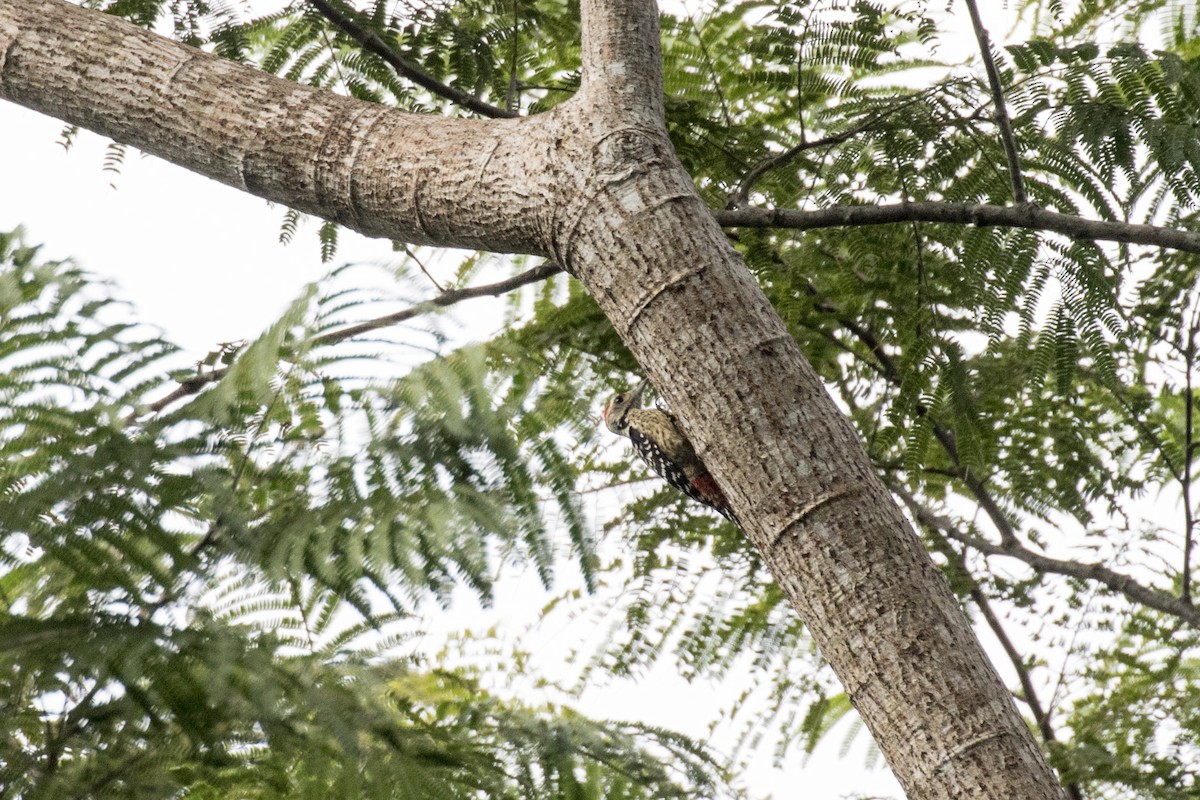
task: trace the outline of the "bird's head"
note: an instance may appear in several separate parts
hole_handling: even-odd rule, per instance
[[[627,414],[630,409],[642,407],[642,395],[647,385],[647,381],[643,380],[632,389],[614,394],[605,406],[602,415],[605,423],[609,429],[615,433],[624,435],[628,425]]]

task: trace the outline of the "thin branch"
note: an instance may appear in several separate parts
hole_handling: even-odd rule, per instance
[[[721,85],[721,76],[717,69],[695,19],[695,15],[689,10],[688,15],[688,22],[694,34],[712,81],[712,86],[719,102],[726,127],[732,129],[734,124],[727,99]]]
[[[935,420],[931,420],[931,430],[953,464],[953,470],[947,472],[948,476],[961,480],[992,522],[1003,542],[1017,542],[1018,538],[1015,529],[1005,513],[984,482],[968,468],[962,465],[953,433]],[[838,305],[823,296],[810,280],[805,287],[806,294],[813,298],[816,309],[829,314],[871,352],[877,361],[877,370],[884,379],[898,387],[901,380],[899,368],[887,352],[880,338],[870,329],[842,312]],[[918,404],[917,412],[923,414],[928,410]]]
[[[1038,696],[1028,667],[1005,630],[1003,625],[993,609],[990,600],[983,590],[979,582],[969,570],[963,552],[954,552],[957,559],[956,567],[969,582],[971,587],[969,593],[971,598],[1012,664],[1022,688],[1021,698],[1029,708],[1045,742],[1054,742],[1056,738],[1049,715],[1043,706]],[[943,532],[934,529],[935,534],[941,537]]]
[[[1098,583],[1134,602],[1177,618],[1200,629],[1200,608],[1169,594],[1146,586],[1101,564],[1080,562],[1049,557],[1026,548],[1018,542],[998,544],[961,532],[953,521],[934,513],[901,487],[893,485],[892,490],[904,503],[920,524],[938,529],[947,536],[986,555],[1007,556],[1023,562],[1040,574],[1057,574]]]
[[[766,158],[754,167],[745,175],[735,191],[728,197],[726,209],[740,208],[748,202],[749,195],[753,187],[767,172],[787,166],[801,154],[809,150],[841,144],[878,126],[888,117],[911,105],[924,97],[923,93],[872,115],[858,125],[836,134],[832,134],[812,141],[805,141],[802,133],[801,142],[779,154]]]
[[[43,770],[44,774],[48,775],[56,771],[62,752],[68,740],[83,728],[83,718],[89,711],[93,701],[103,685],[98,679],[92,687],[75,705],[71,710],[62,715],[56,728],[48,716],[46,720],[46,764]]]
[[[810,150],[842,143],[869,129],[870,125],[865,124],[838,134],[829,135],[813,141],[803,141],[783,152],[763,160],[748,172],[728,199],[726,209],[738,209],[747,202],[752,188],[767,172],[786,166],[802,153]]]
[[[955,476],[963,482],[996,529],[1004,545],[1020,545],[1016,531],[1007,515],[993,496],[985,483],[969,469],[961,465],[953,433],[937,422],[932,420],[931,427],[933,433],[954,465],[955,469]]]
[[[290,572],[287,576],[287,580],[292,596],[292,600],[300,615],[303,628],[309,648],[310,653],[315,655],[317,650],[316,645],[315,638],[310,624],[308,612],[302,599],[298,582]]]
[[[520,5],[519,0],[513,0],[512,5],[513,18],[512,43],[510,54],[509,77],[508,87],[506,93],[506,110],[515,116],[519,112],[520,104],[520,84],[518,77],[519,46],[520,42],[519,34],[520,30]]]
[[[1038,697],[1027,666],[1011,640],[991,606],[990,602],[972,575],[970,579],[972,585],[970,596],[1016,671],[1022,690],[1021,698],[1029,708],[1045,742],[1053,742],[1056,738],[1050,720]]]
[[[466,300],[484,296],[498,296],[523,286],[541,281],[563,271],[559,265],[547,262],[505,280],[490,284],[446,291],[431,300],[392,314],[315,337],[309,342],[309,346],[330,345],[369,332],[391,326],[428,313],[438,308],[450,306]]]
[[[440,292],[445,292],[446,290],[433,276],[421,260],[416,254],[410,246],[404,245],[402,249],[406,256],[414,261],[418,266],[420,270],[435,288]]]
[[[346,78],[341,66],[341,61],[338,57],[338,53],[332,41],[326,28],[322,27],[320,32],[328,50],[339,81],[348,94],[350,91],[350,85]]]
[[[915,254],[914,262],[917,270],[916,297],[918,307],[927,311],[930,328],[938,328],[940,321],[938,304],[927,294],[928,276],[924,254],[924,240],[920,224],[914,221],[911,225]],[[904,196],[903,202],[910,202],[913,195],[908,186],[908,169],[893,155],[893,166],[896,170]],[[917,339],[923,339],[922,322],[919,317],[915,323],[915,332]]]
[[[1054,559],[1032,551],[1022,545],[1011,522],[984,482],[959,463],[957,449],[952,432],[933,421],[932,432],[955,466],[953,476],[962,481],[998,532],[1002,543],[996,544],[959,533],[953,523],[935,515],[898,486],[892,490],[904,500],[921,523],[935,527],[956,540],[988,555],[1006,555],[1023,561],[1038,571],[1065,575],[1099,583],[1131,600],[1179,618],[1200,628],[1200,609],[1189,601],[1143,586],[1136,581],[1101,565]],[[886,379],[895,382],[898,378],[895,365],[874,333],[858,323],[849,324],[840,315],[837,305],[822,299],[817,307],[832,314],[876,356]],[[815,287],[807,292],[815,297],[819,296]]]
[[[886,380],[889,376],[885,367],[861,358],[861,354],[852,345],[847,343],[840,338],[831,330],[820,324],[800,321],[796,323],[818,335],[832,346],[858,360],[874,372]],[[830,308],[822,308],[819,304],[815,306],[820,310],[832,313]],[[836,322],[842,324],[843,320],[837,318]]]
[[[217,382],[227,374],[228,368],[222,367],[181,381],[169,394],[152,403],[147,406],[136,408],[125,416],[124,421],[127,425],[141,416],[160,412],[180,399],[197,394],[208,384]]]
[[[295,367],[295,363],[288,368],[288,373],[274,394],[270,402],[246,442],[246,450],[233,476],[230,487],[230,495],[235,496],[248,465],[252,449],[258,437],[262,435],[271,414],[285,389],[287,381]],[[223,531],[226,518],[225,512],[221,511],[209,526],[204,535],[188,554],[189,558],[193,560],[198,559],[201,554],[215,543]],[[155,605],[156,610],[175,598],[173,592],[168,589]]]
[[[1015,530],[1007,516],[984,482],[961,463],[953,433],[935,420],[931,420],[931,430],[954,466],[951,476],[961,480],[992,522],[1000,536],[1002,542],[1015,544],[1018,540]],[[806,293],[819,300],[814,307],[833,315],[837,322],[851,332],[877,358],[880,374],[893,385],[900,386],[900,376],[898,368],[894,361],[887,353],[880,339],[869,328],[841,313],[839,308],[829,300],[821,297],[815,286],[809,282],[806,288]],[[918,413],[926,413],[925,409],[918,407]]]
[[[1100,583],[1132,600],[1180,618],[1200,628],[1200,609],[1188,602],[1143,586],[1135,581],[1103,566],[1053,559],[1030,550],[1021,544],[1011,523],[983,481],[961,465],[952,432],[933,421],[932,432],[955,466],[953,476],[962,481],[995,527],[1001,539],[999,545],[959,533],[952,522],[936,516],[898,486],[892,490],[904,500],[921,523],[935,527],[964,544],[990,555],[1007,555],[1023,561],[1040,571],[1066,575]],[[894,383],[900,379],[895,363],[887,354],[879,338],[865,326],[845,318],[835,304],[821,297],[811,283],[806,292],[818,300],[816,307],[831,314],[876,356],[885,378]]]
[[[431,300],[413,306],[398,312],[314,337],[308,342],[307,346],[329,345],[373,331],[392,326],[440,308],[450,306],[466,300],[484,296],[497,296],[529,284],[535,283],[563,271],[559,265],[547,262],[505,280],[479,286],[445,291]],[[130,422],[142,415],[158,413],[180,399],[197,394],[207,385],[218,381],[227,374],[229,368],[220,368],[184,380],[166,396],[127,415],[126,422]]]
[[[1119,384],[1115,384],[1109,381],[1102,380],[1097,382],[1106,389],[1125,413],[1127,421],[1136,428],[1143,438],[1154,450],[1171,476],[1182,484],[1184,478],[1181,469],[1174,463],[1167,445],[1155,432],[1151,425],[1147,422],[1144,412],[1139,412],[1122,392],[1124,388]],[[1080,371],[1086,375],[1091,371],[1085,368]]]
[[[1195,517],[1191,494],[1191,467],[1193,455],[1194,427],[1194,411],[1193,370],[1195,366],[1197,335],[1200,330],[1200,300],[1198,300],[1192,316],[1192,320],[1188,330],[1184,355],[1185,359],[1185,442],[1183,457],[1183,478],[1181,482],[1185,516],[1185,530],[1180,597],[1185,602],[1191,602],[1191,561],[1194,542]]]
[[[988,32],[983,26],[975,0],[965,0],[979,45],[990,86],[995,110],[995,118],[1006,155],[1015,204],[1019,205],[1027,203],[1027,198],[1011,121],[1008,114],[1001,81],[991,48]]]
[[[326,19],[369,52],[381,58],[400,75],[434,94],[481,115],[493,118],[514,118],[518,114],[492,105],[470,94],[443,83],[399,55],[390,43],[374,31],[361,24],[334,4],[325,0],[305,0]]]
[[[842,205],[809,211],[769,208],[757,208],[711,211],[717,222],[724,227],[810,229],[844,226],[889,224],[915,221],[937,223],[1011,227],[1055,232],[1077,240],[1101,240],[1153,246],[1200,254],[1200,233],[1149,225],[1087,219],[1080,216],[1049,211],[1029,204],[1013,207],[984,204],[923,201],[919,202],[877,205]]]

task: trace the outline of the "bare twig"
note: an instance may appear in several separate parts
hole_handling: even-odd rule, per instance
[[[734,124],[727,100],[721,84],[721,75],[717,69],[697,24],[695,20],[695,15],[688,11],[688,22],[694,34],[712,81],[712,86],[720,105],[724,122],[727,128],[732,128]]]
[[[1200,299],[1198,299],[1192,315],[1191,323],[1187,331],[1187,338],[1184,352],[1185,366],[1185,444],[1183,456],[1183,474],[1181,483],[1185,517],[1185,525],[1180,597],[1185,602],[1191,602],[1191,562],[1194,540],[1195,519],[1191,493],[1191,467],[1193,455],[1194,417],[1193,370],[1195,366],[1197,335],[1200,330]]]
[[[1096,381],[1107,390],[1124,412],[1127,420],[1153,449],[1161,460],[1163,465],[1174,479],[1182,483],[1184,480],[1181,468],[1175,464],[1167,445],[1148,422],[1144,412],[1138,410],[1124,393],[1124,388],[1120,384],[1105,380]],[[1088,375],[1091,371],[1088,367],[1080,368],[1081,374]]]
[[[43,772],[48,775],[56,771],[63,751],[68,740],[83,728],[84,718],[91,709],[91,704],[104,685],[102,681],[96,680],[93,686],[75,705],[71,710],[62,715],[56,727],[49,716],[45,719],[46,741],[45,745],[46,757]]]
[[[420,270],[435,288],[440,292],[445,292],[445,288],[437,281],[426,267],[423,262],[408,245],[403,245],[403,251],[406,256],[414,261],[418,266]]]
[[[951,550],[956,560],[955,566],[960,573],[970,584],[970,596],[1012,664],[1022,688],[1021,698],[1029,708],[1042,735],[1044,741],[1051,742],[1056,740],[1049,715],[1041,703],[1032,680],[1028,666],[1008,635],[979,582],[969,570],[964,553]],[[931,532],[944,540],[944,532],[932,528]]]
[[[840,144],[869,129],[870,125],[865,124],[838,134],[826,136],[816,140],[801,142],[779,154],[765,159],[755,166],[745,175],[735,192],[731,194],[727,202],[726,209],[741,208],[748,200],[753,186],[768,172],[788,165],[800,154],[809,150]]]
[[[992,523],[1000,537],[1002,543],[1006,545],[1019,543],[1016,531],[1007,515],[993,496],[985,483],[968,468],[961,464],[953,433],[936,421],[932,421],[931,426],[933,434],[954,465],[954,476],[961,480]]]
[[[1050,231],[1081,240],[1102,240],[1153,246],[1200,254],[1200,233],[1149,225],[1087,219],[1079,216],[1050,211],[1028,204],[1012,207],[983,204],[922,201],[918,202],[878,205],[843,205],[808,211],[786,209],[758,208],[711,211],[717,222],[724,227],[810,229],[844,226],[890,224],[916,221],[936,223],[1010,227]]]
[[[559,265],[547,262],[505,280],[490,284],[446,291],[431,300],[392,314],[315,337],[310,341],[309,345],[329,345],[369,332],[391,326],[428,313],[438,308],[453,305],[465,300],[485,296],[497,296],[529,284],[536,283],[563,271]]]
[[[513,18],[512,45],[510,53],[509,78],[508,87],[506,93],[506,110],[515,116],[519,112],[520,104],[520,83],[518,79],[518,74],[520,18],[520,5],[519,0],[513,0],[512,5]]]
[[[1011,121],[1008,114],[999,72],[992,51],[988,33],[983,25],[975,0],[965,0],[979,45],[990,86],[995,108],[995,118],[1006,155],[1013,193],[1014,201],[1018,205],[1027,203],[1027,198]]]
[[[1029,708],[1045,742],[1050,742],[1056,739],[1049,717],[1038,697],[1027,666],[1004,629],[999,619],[991,607],[989,600],[972,576],[970,580],[972,585],[970,596],[1016,671],[1022,690],[1021,698]]]
[[[930,510],[904,489],[894,484],[891,488],[920,523],[940,530],[946,536],[986,555],[1007,556],[1023,562],[1039,573],[1062,575],[1100,584],[1132,601],[1177,618],[1194,627],[1200,627],[1200,608],[1167,593],[1146,586],[1101,564],[1088,563],[1052,558],[1026,548],[1018,542],[998,544],[961,532],[954,522]]]
[[[497,296],[523,286],[543,280],[563,270],[559,265],[548,262],[502,281],[469,288],[444,291],[433,299],[389,315],[313,337],[305,346],[329,345],[373,331],[389,327],[430,312],[438,308],[450,306],[463,301],[483,296]],[[145,414],[151,414],[160,412],[178,400],[198,393],[207,385],[218,381],[228,372],[228,368],[220,368],[190,378],[182,382],[166,396],[147,406],[137,409],[125,418],[127,422]]]
[[[181,381],[170,393],[147,406],[136,408],[123,418],[127,424],[146,414],[152,414],[160,412],[180,399],[197,394],[207,385],[218,381],[226,375],[229,368],[220,368],[208,372],[199,374]]]
[[[325,0],[305,0],[315,9],[340,30],[359,44],[366,50],[378,56],[391,66],[398,74],[431,92],[476,113],[493,118],[512,118],[518,114],[489,104],[470,94],[445,84],[399,55],[391,45],[374,31],[362,25],[332,2]]]

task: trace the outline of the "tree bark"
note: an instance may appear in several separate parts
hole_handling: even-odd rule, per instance
[[[730,247],[671,149],[664,125],[656,6],[648,0],[583,0],[583,85],[576,97],[549,113],[527,119],[474,121],[412,115],[292,84],[174,43],[114,19],[55,0],[0,0],[0,96],[124,142],[246,191],[338,222],[366,234],[419,243],[545,255],[564,265],[590,291],[674,411],[731,500],[749,535],[837,674],[907,793],[911,798],[1062,798],[1062,791],[946,583],[873,470],[859,441],[736,252]]]

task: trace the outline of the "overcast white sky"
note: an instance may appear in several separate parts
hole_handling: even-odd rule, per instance
[[[102,170],[107,141],[83,131],[69,153],[58,144],[62,123],[0,100],[0,231],[24,224],[28,243],[44,243],[45,258],[73,258],[85,269],[116,280],[120,295],[135,303],[139,320],[158,325],[195,360],[222,342],[253,337],[274,320],[306,284],[321,277],[331,266],[320,264],[315,221],[302,228],[290,246],[278,244],[283,209],[131,150],[117,175]],[[736,680],[720,685],[688,685],[661,668],[646,679],[590,690],[578,705],[592,716],[644,720],[702,737],[717,708],[728,703],[742,688]],[[746,783],[754,792],[818,800],[833,800],[849,795],[902,796],[886,768],[867,771],[863,766],[867,737],[860,736],[848,757],[838,758],[842,735],[835,732],[805,766],[797,753],[781,771],[769,766],[769,753],[757,761]],[[469,601],[457,607],[452,620],[442,620],[435,626],[447,630],[463,625],[483,627],[505,619],[515,630],[532,620],[547,598],[531,576],[503,584],[494,612],[480,612]],[[343,230],[336,263],[397,259],[388,242],[372,241]],[[543,631],[549,650],[562,650],[578,631]],[[495,301],[478,300],[469,314]]]

